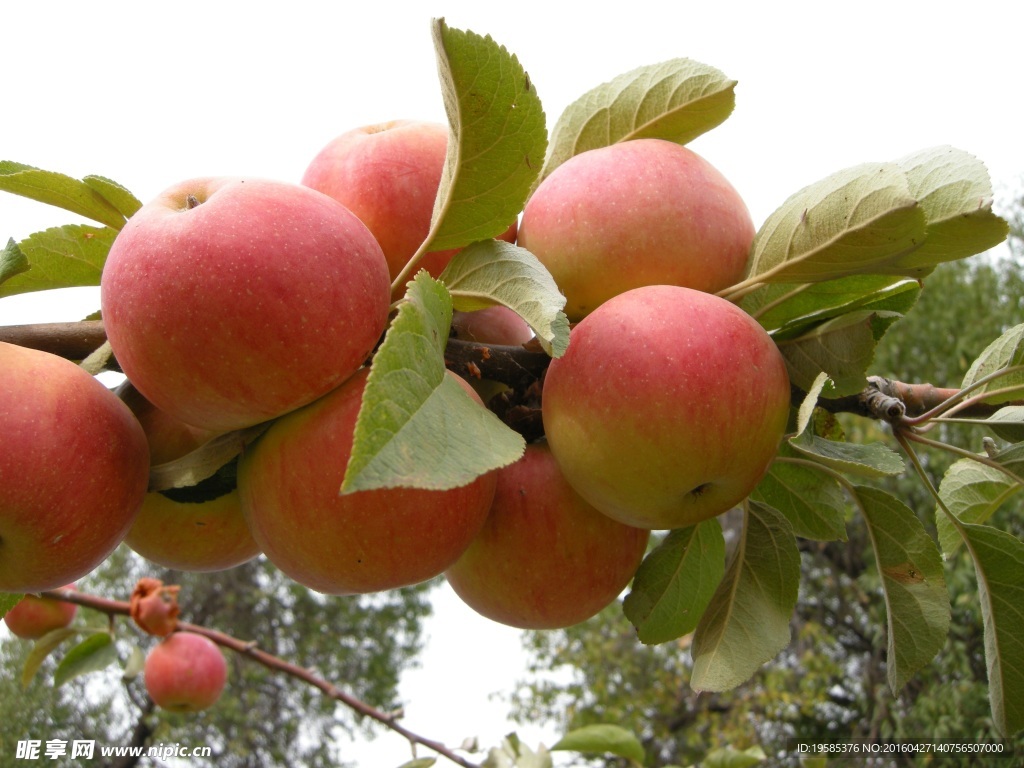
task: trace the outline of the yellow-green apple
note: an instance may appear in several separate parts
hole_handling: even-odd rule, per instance
[[[375,235],[387,259],[391,278],[396,278],[427,237],[446,157],[449,128],[445,125],[428,121],[396,120],[352,129],[334,138],[314,158],[304,173],[301,183],[333,197],[355,213]],[[458,249],[427,253],[418,265],[437,277]],[[500,238],[514,243],[517,228],[515,221]],[[404,294],[405,286],[397,286],[395,299]]]
[[[242,511],[234,478],[233,466],[229,466],[214,476],[192,487],[147,492],[139,513],[124,540],[133,551],[151,561],[168,568],[193,572],[217,571],[234,567],[257,556],[260,549],[253,539]],[[129,406],[142,425],[148,439],[152,465],[158,465],[178,459],[200,447],[219,433],[190,426],[152,405],[131,384],[118,388],[118,394]]]
[[[27,595],[4,615],[3,619],[10,631],[15,635],[24,639],[37,639],[54,630],[66,627],[73,621],[77,611],[76,604],[34,595]],[[75,590],[75,584],[63,586],[65,590]]]
[[[352,447],[353,434],[367,375],[366,368],[325,397],[280,419],[252,446],[246,449],[239,463],[238,485],[243,507],[254,537],[270,561],[290,578],[317,591],[334,594],[368,593],[414,584],[439,575],[461,556],[484,523],[495,489],[494,471],[460,487],[444,491],[407,488],[370,490],[338,495]],[[458,381],[475,398],[467,383]]]
[[[195,712],[207,709],[217,702],[225,686],[227,675],[227,666],[223,655],[217,645],[203,635],[180,630],[167,637],[150,650],[146,657],[143,670],[145,686],[150,697],[157,706],[173,712]]]
[[[755,230],[751,216],[741,196],[716,168],[694,152],[670,141],[640,138],[581,153],[561,164],[540,184],[525,206],[518,234],[518,244],[532,252],[545,265],[568,300],[564,309],[570,320],[577,321],[614,295],[643,285],[672,284],[714,293],[743,279]]]
[[[36,592],[58,588],[87,574],[108,556],[123,539],[136,516],[148,485],[149,457],[144,431],[129,409],[109,389],[76,364],[48,353],[0,342],[0,368],[3,372],[3,395],[0,399],[0,592]]]
[[[483,529],[457,563],[444,573],[450,586],[465,603],[486,618],[519,628],[546,629],[566,627],[588,619],[616,599],[634,575],[645,554],[649,531],[627,526],[604,515],[587,502],[567,483],[545,442],[529,443],[521,460],[498,470],[494,501]]]
[[[503,345],[521,345],[531,340],[534,334],[529,325],[514,311],[504,306],[498,305],[467,312],[459,311],[453,312],[452,327],[456,338],[488,344]]]
[[[210,178],[185,181],[169,188],[131,217],[112,245],[101,276],[101,304],[108,338],[123,371],[148,401],[186,423],[216,431],[229,431],[265,421],[313,401],[347,379],[368,357],[386,325],[390,296],[387,266],[378,244],[363,224],[337,201],[301,185],[256,179]]]
[[[630,290],[607,301],[572,329],[567,353],[552,361],[544,380],[542,410],[544,428],[552,450],[569,483],[589,502],[608,515],[627,524],[653,529],[685,527],[724,512],[746,498],[767,471],[786,428],[790,406],[790,387],[785,362],[775,343],[755,320],[733,304],[711,294],[675,286],[649,286]]]

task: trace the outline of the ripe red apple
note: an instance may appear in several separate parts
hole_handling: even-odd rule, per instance
[[[743,279],[755,230],[748,209],[739,194],[717,170],[700,156],[679,144],[657,139],[641,139],[622,142],[576,155],[555,169],[537,188],[524,209],[517,242],[533,253],[548,269],[567,299],[565,311],[572,322],[580,319],[613,296],[643,285],[672,284],[714,293]]]
[[[14,635],[24,639],[37,639],[54,630],[64,628],[71,624],[77,612],[77,605],[75,604],[33,595],[27,595],[3,616],[3,620]],[[75,589],[74,583],[63,587],[66,591]]]
[[[138,554],[164,567],[191,572],[205,572],[222,570],[236,566],[257,556],[260,551],[251,534],[242,511],[233,475],[233,467],[190,488],[148,492],[139,513],[125,538],[125,543]],[[154,406],[131,386],[120,387],[118,393],[142,424],[149,444],[152,464],[157,465],[176,460],[195,450],[219,433],[190,426]]]
[[[217,702],[226,683],[227,667],[224,657],[217,645],[204,636],[190,632],[181,631],[171,634],[154,647],[147,655],[144,666],[144,678],[146,689],[154,703],[164,709],[176,712],[195,712],[207,709]]]
[[[150,402],[184,422],[210,430],[227,431],[259,423],[306,404],[340,384],[364,362],[387,324],[389,285],[386,262],[372,234],[343,205],[306,187],[264,179],[193,179],[171,187],[132,216],[114,242],[101,276],[101,303],[109,341],[125,374]]]
[[[564,478],[545,442],[529,444],[522,459],[497,471],[495,498],[483,529],[464,554],[444,575],[458,596],[478,613],[495,621],[519,628],[544,629],[567,627],[592,617],[615,599],[633,577],[645,554],[649,531],[627,526],[602,514],[582,498]]]
[[[0,368],[3,372],[3,395],[0,399],[0,592],[34,592],[57,588],[85,576],[109,555],[123,539],[138,511],[148,484],[149,456],[144,432],[132,413],[110,390],[74,363],[44,352],[0,343]]]
[[[364,491],[339,496],[339,490],[351,451],[353,434],[367,375],[365,368],[336,390],[307,407],[278,420],[254,445],[246,450],[239,464],[238,485],[243,507],[254,537],[270,561],[292,579],[317,591],[334,594],[352,594],[386,590],[424,581],[442,573],[462,555],[482,526],[495,491],[494,472],[482,476],[467,485],[447,491],[401,488]],[[458,380],[472,394],[467,383]]]
[[[452,325],[456,338],[488,344],[503,345],[521,345],[531,340],[534,334],[529,325],[514,311],[504,306],[499,305],[468,312],[458,311],[453,313]]]
[[[786,428],[790,406],[790,387],[785,362],[775,343],[755,320],[734,305],[710,294],[675,286],[649,286],[628,291],[607,301],[572,329],[567,353],[552,361],[544,380],[542,410],[544,427],[552,451],[571,485],[598,509],[627,524],[653,529],[685,527],[727,511],[750,493],[768,469]]]
[[[330,141],[313,159],[301,178],[303,184],[331,196],[351,210],[373,232],[385,254],[392,280],[397,277],[428,235],[435,202],[446,158],[449,128],[441,123],[406,120],[398,120],[354,128]],[[430,252],[418,264],[436,278],[459,249]],[[509,242],[515,242],[516,222],[501,237]],[[405,286],[398,286],[395,299],[404,294]]]

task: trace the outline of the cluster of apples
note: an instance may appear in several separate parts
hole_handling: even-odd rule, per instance
[[[529,445],[521,461],[446,491],[400,488],[338,495],[369,370],[364,366],[388,325],[390,307],[402,291],[391,285],[427,235],[447,151],[448,128],[439,124],[402,121],[345,132],[315,157],[299,184],[247,178],[191,179],[165,191],[130,218],[111,248],[100,282],[103,318],[113,352],[129,382],[115,394],[74,365],[41,352],[0,346],[11,394],[0,407],[5,437],[0,472],[0,590],[33,592],[56,587],[87,574],[123,540],[148,559],[169,567],[198,571],[229,568],[262,553],[292,579],[326,594],[354,594],[395,588],[443,575],[462,599],[485,616],[519,627],[559,627],[585,620],[616,598],[640,566],[651,530],[684,527],[724,512],[751,492],[774,457],[789,414],[789,384],[783,359],[763,328],[734,305],[712,294],[743,279],[754,229],[742,197],[710,164],[688,149],[667,141],[643,138],[581,153],[559,166],[540,184],[502,238],[527,248],[548,268],[567,298],[566,311],[574,324],[567,353],[552,361],[543,384],[544,440]],[[227,470],[182,493],[147,491],[151,467],[175,460],[217,436],[266,422],[273,423]],[[481,342],[522,344],[532,333],[517,315],[499,308],[456,317],[456,333]],[[454,254],[431,253],[422,264],[436,277]]]

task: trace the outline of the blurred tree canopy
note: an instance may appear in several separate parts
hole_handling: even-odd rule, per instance
[[[210,759],[189,758],[189,764],[204,768],[257,768],[297,764],[314,768],[343,765],[350,734],[372,735],[377,724],[358,720],[347,707],[329,700],[308,685],[229,653],[229,683],[216,707],[194,715],[179,715],[151,707],[140,677],[124,682],[121,666],[81,677],[54,689],[52,678],[55,661],[52,657],[24,691],[21,686],[21,671],[32,644],[6,634],[0,645],[0,755],[14,756],[18,739],[94,739],[98,745],[116,746],[174,744],[212,747]],[[180,587],[181,620],[216,628],[309,669],[375,707],[387,711],[400,707],[397,690],[401,670],[413,662],[422,647],[422,622],[430,612],[430,584],[368,596],[327,597],[297,585],[261,558],[219,573],[195,574],[161,570],[123,547],[98,570],[78,583],[81,590],[126,601],[139,577],[152,576]],[[145,651],[158,641],[137,629],[128,617],[117,617],[121,661],[127,661],[133,646]],[[106,625],[107,616],[81,607],[75,622]],[[111,765],[162,765],[145,758]]]

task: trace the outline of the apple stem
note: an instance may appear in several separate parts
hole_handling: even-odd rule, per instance
[[[185,206],[185,210],[190,210],[195,208],[199,206],[202,202],[194,195],[190,194],[186,197]]]

